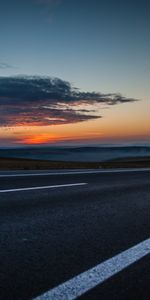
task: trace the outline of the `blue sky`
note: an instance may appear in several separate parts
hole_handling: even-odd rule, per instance
[[[35,74],[55,76],[72,82],[81,88],[101,90],[107,92],[117,91],[129,93],[131,88],[126,88],[128,80],[132,79],[135,75],[142,76],[144,82],[144,77],[148,76],[150,65],[150,5],[149,1],[108,1],[94,0],[90,1],[82,0],[71,1],[71,0],[54,1],[27,0],[25,1],[7,0],[0,3],[0,36],[1,42],[0,57],[0,61],[12,65],[13,69],[7,68],[0,71],[2,75],[7,74]]]
[[[141,99],[141,104],[132,104],[126,107],[129,113],[129,119],[133,118],[133,111],[138,116],[136,121],[139,127],[140,117],[140,113],[145,114],[145,118],[148,118],[147,112],[150,107],[149,101],[150,93],[149,83],[150,79],[150,2],[146,0],[141,1],[137,0],[126,0],[128,1],[110,0],[43,0],[4,0],[0,4],[0,76],[28,75],[33,75],[57,77],[63,80],[69,81],[72,85],[86,92],[117,93],[121,93],[123,96]],[[110,115],[110,120],[115,120],[115,108],[114,115]],[[123,109],[118,112],[120,118],[124,113]],[[131,106],[132,116],[130,114],[130,108]],[[107,112],[103,114],[107,116]]]

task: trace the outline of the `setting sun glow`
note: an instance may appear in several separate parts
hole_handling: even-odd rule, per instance
[[[52,143],[56,141],[57,139],[56,137],[49,134],[36,134],[38,135],[33,135],[25,136],[23,140],[24,141],[19,142],[22,143],[23,143],[27,145],[31,145],[42,144]]]

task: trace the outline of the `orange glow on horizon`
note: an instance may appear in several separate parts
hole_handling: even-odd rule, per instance
[[[40,134],[25,136],[20,142],[19,140],[19,143],[24,144],[30,145],[43,144],[52,143],[57,141],[57,137],[50,134],[45,133],[43,134],[40,133]]]
[[[62,145],[66,143],[68,145],[74,143],[74,144],[107,143],[141,141],[150,141],[150,124],[149,120],[150,104],[148,101],[140,101],[135,104],[127,104],[124,106],[119,106],[113,107],[113,110],[106,110],[102,112],[103,117],[99,119],[91,120],[85,122],[81,122],[57,125],[51,125],[47,126],[43,125],[37,126],[33,121],[32,126],[26,123],[19,126],[0,127],[0,146],[7,145],[11,145],[15,146],[22,145],[51,145],[58,144]]]

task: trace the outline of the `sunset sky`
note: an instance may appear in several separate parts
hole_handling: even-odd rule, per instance
[[[150,142],[150,4],[149,0],[75,0],[6,0],[0,2],[0,147],[10,146],[39,145],[64,145],[114,143],[133,143]]]

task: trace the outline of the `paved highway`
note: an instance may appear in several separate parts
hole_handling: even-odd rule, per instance
[[[0,242],[1,246],[0,255],[0,300],[15,300],[36,299],[40,300],[49,299],[64,299],[69,300],[78,298],[83,299],[98,299],[125,300],[132,299],[150,300],[150,170],[113,171],[91,171],[35,172],[0,172]]]

